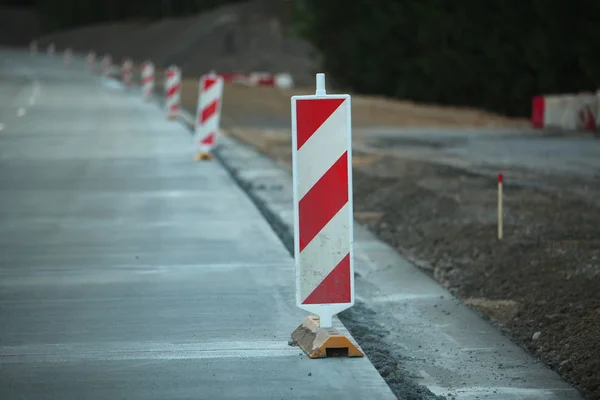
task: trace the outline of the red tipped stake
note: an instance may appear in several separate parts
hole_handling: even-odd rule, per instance
[[[497,178],[498,188],[498,218],[497,225],[498,231],[497,234],[500,241],[503,237],[503,173],[499,173]]]

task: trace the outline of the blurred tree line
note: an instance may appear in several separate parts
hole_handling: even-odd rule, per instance
[[[325,69],[347,88],[358,91],[420,101],[479,107],[512,115],[529,115],[532,95],[596,90],[600,85],[600,0],[325,0],[298,0],[295,9],[295,18],[301,26],[301,34],[310,40],[322,54]]]

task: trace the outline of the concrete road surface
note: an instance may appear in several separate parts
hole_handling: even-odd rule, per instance
[[[262,399],[394,399],[394,395],[367,359],[308,360],[298,348],[287,346],[290,335],[305,315],[294,306],[292,260],[279,240],[250,201],[217,162],[194,163],[190,136],[179,123],[166,121],[156,105],[143,103],[137,94],[110,87],[103,79],[87,77],[80,59],[67,69],[59,58],[35,60],[23,53],[1,51],[0,156],[0,399]]]

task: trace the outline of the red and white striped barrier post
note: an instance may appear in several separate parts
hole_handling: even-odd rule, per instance
[[[598,97],[593,93],[581,92],[577,94],[564,94],[533,97],[532,106],[532,114],[531,119],[533,127],[541,129],[561,129],[569,131],[593,131],[597,128],[599,124],[595,109],[598,103]]]
[[[95,64],[96,56],[95,52],[91,51],[90,51],[86,57],[86,64],[87,70],[91,73],[93,73],[95,70]]]
[[[38,49],[38,45],[37,41],[33,40],[30,44],[30,55],[37,55]]]
[[[147,60],[142,66],[141,77],[143,93],[144,99],[149,102],[152,97],[154,89],[155,79],[154,74],[155,76],[155,69],[153,63]]]
[[[50,43],[47,47],[47,54],[52,57],[54,56],[55,51],[55,47],[54,43]]]
[[[351,99],[349,95],[326,95],[325,74],[316,74],[316,94],[291,97],[293,174],[296,283],[296,301],[298,307],[319,317],[309,316],[291,336],[311,358],[325,357],[327,348],[337,348],[343,340],[350,356],[363,356],[361,351],[332,327],[332,320],[335,315],[354,305],[353,229],[352,172],[351,147]],[[308,330],[314,333],[314,341],[304,345],[298,341],[297,333]]]
[[[497,178],[498,190],[498,200],[497,205],[498,203],[497,218],[497,236],[500,241],[503,237],[503,173],[499,173]]]
[[[579,92],[578,96],[580,99],[579,103],[578,118],[578,128],[584,131],[591,132],[595,131],[597,126],[598,122],[596,118],[597,98],[596,94],[592,92]]]
[[[64,59],[65,65],[69,65],[71,64],[72,56],[72,51],[70,48],[66,48],[64,52]]]
[[[297,304],[300,308],[318,315],[322,327],[331,327],[333,316],[354,304],[352,248],[353,236],[353,218],[351,172],[351,108],[349,95],[327,95],[325,89],[324,74],[318,74],[316,95],[292,96],[293,175],[295,215],[295,252],[297,272]]]
[[[213,73],[209,73],[201,77],[200,81],[199,90],[198,104],[195,121],[195,141],[198,147],[197,160],[211,159],[211,152],[216,144],[217,138],[219,131],[220,119],[224,81],[222,77]]]
[[[133,69],[133,63],[131,59],[127,58],[123,61],[123,63],[121,72],[122,82],[125,87],[129,87],[132,85]]]
[[[112,60],[111,56],[107,54],[103,58],[101,62],[102,73],[106,78],[110,75],[112,64]]]
[[[225,82],[230,83],[238,83],[250,86],[267,86],[281,88],[289,88],[293,87],[294,83],[292,76],[288,73],[280,73],[276,74],[252,72],[253,73],[225,73],[221,74],[223,77]]]
[[[165,99],[167,118],[170,119],[176,119],[178,116],[180,107],[181,87],[181,73],[179,68],[171,65],[165,72]]]

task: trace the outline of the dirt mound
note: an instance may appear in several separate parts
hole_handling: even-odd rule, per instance
[[[26,8],[0,7],[0,46],[27,46],[33,38],[39,36],[41,29],[41,23],[39,17],[35,11]]]
[[[49,43],[55,43],[57,51],[61,51],[68,47],[72,48],[75,52],[87,52],[93,49],[97,54],[110,53],[117,59],[114,51],[123,37],[127,37],[144,25],[144,22],[117,22],[119,23],[101,24],[93,25],[57,33],[45,36],[39,39],[39,43],[43,50]]]
[[[59,50],[71,46],[75,51],[86,52],[91,48],[99,54],[110,53],[115,61],[130,57],[139,62],[150,58],[158,67],[165,67],[170,64],[178,64],[186,76],[197,76],[212,69],[224,72],[290,72],[298,83],[312,83],[316,69],[312,47],[302,40],[284,35],[285,27],[277,15],[271,0],[254,0],[238,4],[224,6],[202,14],[190,17],[165,19],[157,22],[142,21],[97,25],[46,36],[40,42],[44,46],[53,41]]]

